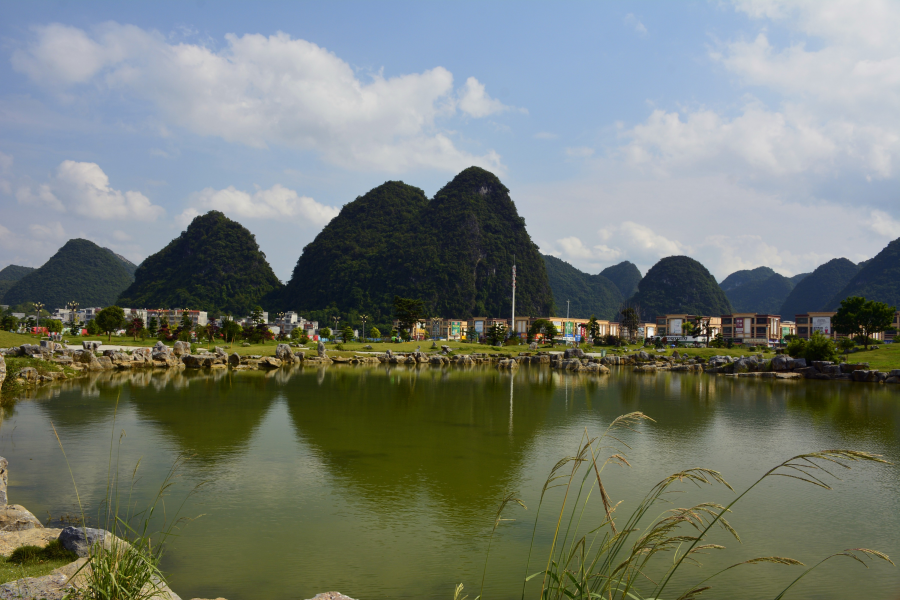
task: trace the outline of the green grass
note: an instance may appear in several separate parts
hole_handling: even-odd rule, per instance
[[[24,344],[38,344],[40,339],[38,335],[27,335],[14,333],[10,333],[6,331],[0,331],[0,347],[6,348],[20,346]]]
[[[0,584],[26,577],[40,577],[48,574],[55,569],[77,560],[77,555],[63,548],[59,540],[53,540],[44,548],[36,546],[25,546],[17,548],[7,559],[0,559]]]

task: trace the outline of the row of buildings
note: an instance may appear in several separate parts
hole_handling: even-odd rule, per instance
[[[794,321],[782,320],[780,315],[753,313],[738,313],[716,316],[701,316],[689,314],[669,314],[657,317],[654,322],[639,323],[635,333],[638,338],[665,338],[671,342],[706,342],[721,334],[724,340],[746,345],[778,345],[790,334],[808,340],[816,331],[833,339],[845,337],[835,332],[832,325],[835,312],[811,312],[795,315]],[[477,339],[484,340],[489,329],[496,324],[509,330],[510,319],[483,317],[468,318],[450,319],[436,318],[420,320],[412,333],[418,340],[427,337],[449,340]],[[516,316],[512,331],[523,340],[531,326],[537,319],[544,319],[552,323],[564,341],[579,342],[588,337],[588,320],[583,318]],[[619,336],[623,334],[622,324],[616,321],[598,320],[599,336],[604,337],[608,335]],[[896,334],[891,332],[875,334],[875,339],[892,342]],[[895,314],[893,328],[900,330],[900,310]],[[395,320],[394,327],[399,329],[399,322]]]

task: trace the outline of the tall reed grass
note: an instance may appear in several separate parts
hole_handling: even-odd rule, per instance
[[[698,486],[720,486],[735,491],[719,472],[704,468],[693,468],[674,473],[653,486],[630,515],[616,519],[618,503],[614,504],[603,482],[604,469],[609,465],[630,466],[626,453],[630,448],[618,435],[652,419],[642,413],[634,412],[618,417],[598,438],[583,434],[576,453],[557,461],[543,485],[535,517],[520,597],[524,600],[529,580],[541,577],[539,600],[692,600],[711,588],[716,577],[737,567],[765,563],[803,568],[795,579],[774,597],[779,600],[800,581],[828,561],[837,557],[849,558],[866,565],[871,558],[894,564],[883,552],[865,548],[851,548],[826,556],[810,567],[791,557],[762,556],[732,564],[680,590],[673,590],[675,574],[686,564],[700,564],[698,558],[702,553],[724,550],[724,546],[708,541],[713,529],[720,529],[739,541],[740,537],[725,517],[737,503],[762,482],[774,477],[785,477],[830,490],[829,479],[837,479],[834,469],[850,469],[853,463],[888,463],[878,455],[852,450],[827,450],[796,455],[773,467],[727,504],[704,502],[685,508],[667,508],[652,518],[650,513],[661,505],[673,506],[670,496],[678,490],[676,485],[686,483]],[[561,507],[553,522],[553,534],[540,570],[532,572],[540,517],[548,492],[558,488],[562,495]],[[504,497],[497,512],[489,539],[484,569],[486,574],[494,533],[504,521],[503,514],[507,507],[522,501],[511,494]],[[598,495],[602,508],[600,522],[585,523],[588,505]],[[454,600],[463,600],[461,583],[455,590]],[[480,593],[476,600],[484,597],[484,574]]]
[[[134,498],[135,486],[138,481],[139,460],[131,471],[130,480],[123,483],[120,473],[120,459],[122,443],[126,436],[123,430],[115,444],[115,427],[119,398],[117,397],[113,418],[105,495],[97,510],[97,527],[111,533],[104,540],[91,546],[88,558],[73,578],[80,576],[76,586],[67,597],[73,600],[148,600],[165,596],[168,584],[160,566],[166,544],[189,519],[179,516],[189,498],[199,490],[203,483],[194,486],[182,499],[171,515],[167,513],[166,500],[176,483],[181,468],[188,457],[182,454],[176,458],[148,507],[140,508]],[[71,476],[81,514],[81,527],[87,539],[87,519],[77,484],[62,442],[55,428],[51,423]]]

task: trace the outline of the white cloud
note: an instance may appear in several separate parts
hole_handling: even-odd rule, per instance
[[[119,242],[127,242],[132,240],[134,238],[129,234],[120,230],[116,230],[111,233],[114,239]]]
[[[503,104],[487,95],[484,85],[470,77],[458,94],[454,93],[452,73],[440,66],[422,72],[387,78],[378,73],[361,82],[351,66],[321,46],[280,33],[271,36],[227,34],[224,50],[185,42],[171,43],[159,34],[127,25],[107,23],[88,33],[80,29],[56,24],[35,28],[34,42],[12,54],[13,67],[42,85],[77,94],[85,83],[116,94],[129,94],[156,107],[167,122],[199,134],[257,147],[279,144],[315,150],[329,162],[349,168],[397,171],[422,167],[456,171],[473,164],[502,171],[500,157],[493,151],[477,156],[455,147],[448,134],[441,131],[436,120],[456,114],[458,109],[470,116],[481,117],[508,110]]]
[[[121,191],[110,187],[108,177],[96,163],[80,162],[66,160],[61,163],[54,178],[48,183],[38,185],[35,190],[28,186],[22,186],[17,190],[16,197],[21,204],[46,206],[61,212],[71,212],[94,219],[107,220],[124,220],[153,221],[165,214],[164,208],[152,204],[150,200],[138,191]]]
[[[186,224],[203,211],[214,209],[242,218],[274,219],[296,219],[318,227],[324,226],[340,213],[338,208],[324,205],[309,197],[301,196],[295,191],[276,184],[270,189],[257,191],[252,194],[237,189],[233,186],[219,190],[207,188],[193,195],[191,199],[192,206],[186,209],[179,218],[179,224]]]
[[[900,220],[895,219],[885,212],[880,210],[872,210],[871,215],[870,226],[871,230],[883,236],[893,239],[900,238]]]
[[[465,113],[472,117],[479,118],[507,111],[511,109],[498,100],[492,98],[485,92],[485,85],[480,83],[475,77],[469,77],[466,81],[465,86],[460,90],[458,106]]]
[[[43,239],[48,239],[62,241],[66,239],[65,231],[60,222],[52,222],[54,223],[36,224],[29,225],[29,230],[34,238]]]
[[[565,254],[571,257],[576,258],[588,259],[593,257],[593,252],[577,237],[571,236],[557,240],[557,243]]]
[[[633,26],[635,32],[641,35],[647,35],[647,29],[641,21],[633,14],[629,13],[625,17],[623,21],[626,25]]]
[[[794,175],[814,181],[837,175],[889,179],[897,176],[900,155],[900,61],[900,3],[874,0],[870,2],[785,2],[750,0],[736,2],[737,9],[762,22],[759,33],[752,39],[734,39],[710,51],[710,58],[736,77],[739,84],[760,89],[775,102],[763,103],[751,91],[735,112],[701,106],[680,112],[656,109],[647,120],[622,134],[628,141],[622,152],[629,160],[659,169],[711,173],[728,171],[746,178]],[[784,46],[774,45],[766,28],[770,21],[789,28],[792,42]]]
[[[595,152],[593,148],[587,147],[567,147],[565,150],[567,156],[574,158],[587,158],[592,157]]]

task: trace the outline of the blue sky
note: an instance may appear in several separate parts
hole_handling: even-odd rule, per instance
[[[786,275],[807,271],[838,255],[858,261],[872,256],[900,234],[900,156],[900,2],[740,2],[414,3],[222,3],[0,2],[0,264],[40,265],[71,237],[85,237],[139,262],[179,234],[193,216],[216,207],[252,230],[280,278],[287,279],[302,249],[343,205],[388,179],[400,179],[432,195],[461,169],[474,164],[490,169],[507,185],[539,248],[590,272],[629,259],[645,271],[664,255],[687,254],[703,262],[720,280],[736,269],[767,265]]]

